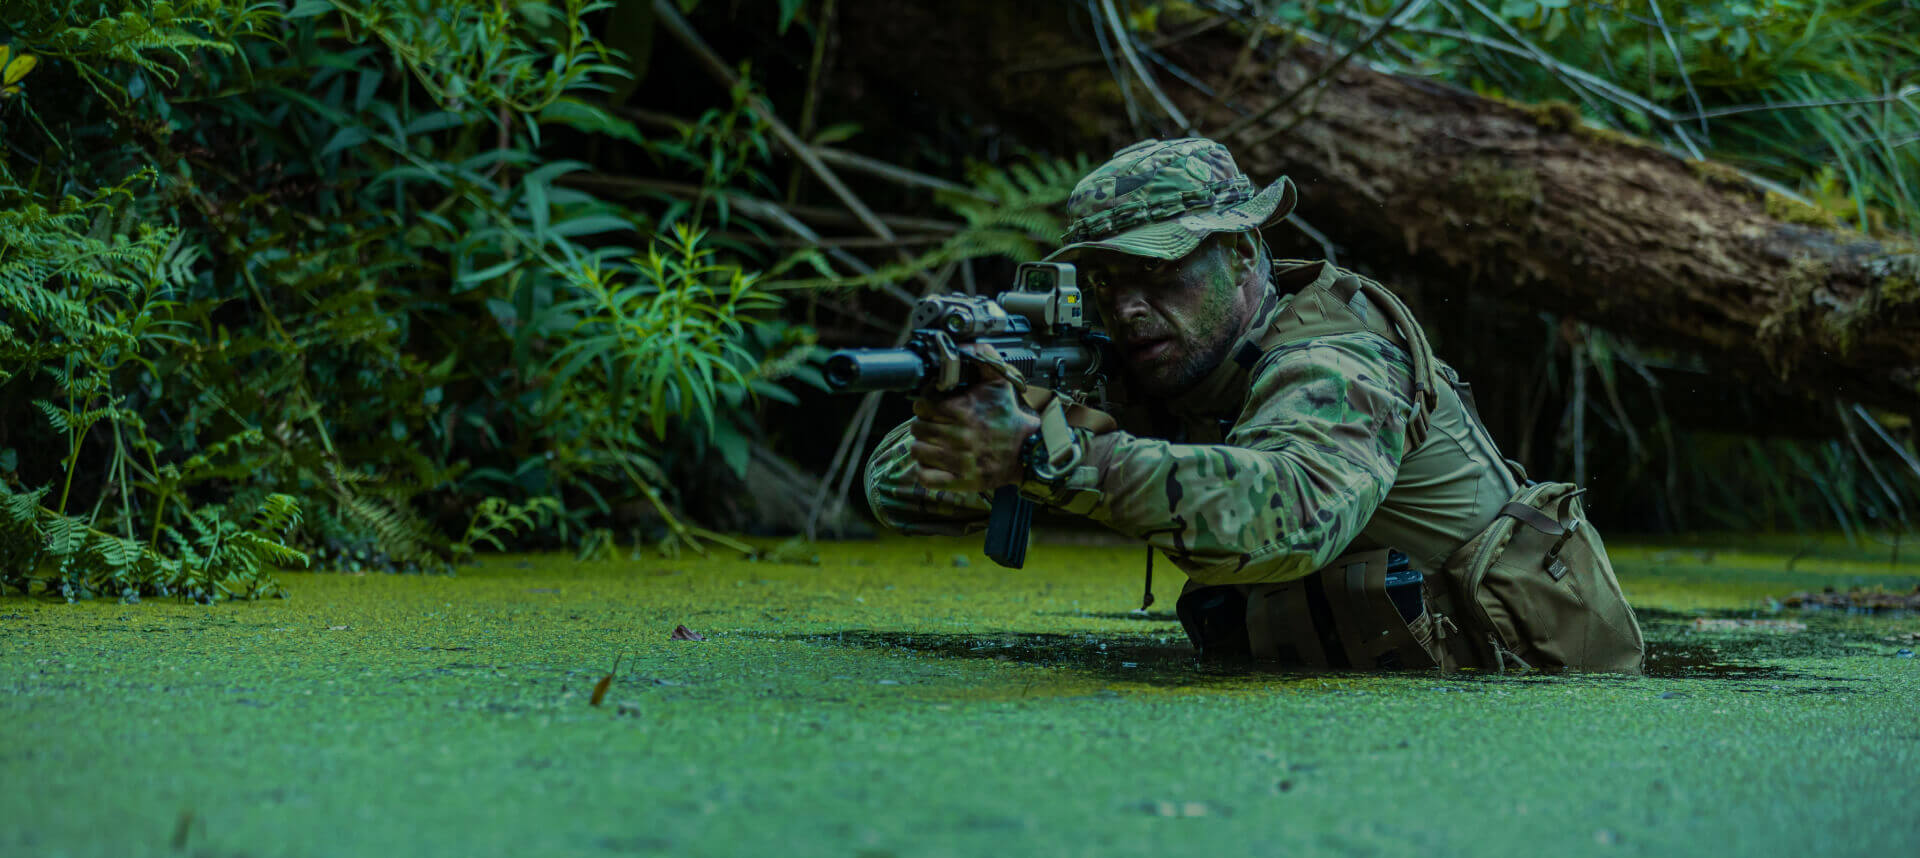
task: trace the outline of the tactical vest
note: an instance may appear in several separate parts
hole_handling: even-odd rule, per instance
[[[1637,621],[1621,593],[1603,545],[1577,498],[1583,491],[1568,483],[1534,483],[1517,463],[1504,460],[1520,487],[1487,526],[1464,541],[1438,569],[1399,569],[1389,549],[1352,552],[1301,579],[1274,584],[1198,587],[1189,582],[1177,611],[1192,640],[1203,650],[1246,654],[1308,668],[1382,668],[1561,669],[1638,673],[1645,649]],[[1477,413],[1468,387],[1433,354],[1425,334],[1403,302],[1378,283],[1322,262],[1275,262],[1275,288],[1292,296],[1258,341],[1259,354],[1238,355],[1249,370],[1260,355],[1297,341],[1364,331],[1379,335],[1407,352],[1411,362],[1413,413],[1408,420],[1406,451],[1409,458],[1428,441],[1429,422],[1443,384],[1458,394],[1470,428],[1497,458],[1497,449]]]

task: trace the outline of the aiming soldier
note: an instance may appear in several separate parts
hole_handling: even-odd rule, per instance
[[[1258,192],[1219,142],[1191,138],[1135,143],[1079,181],[1066,206],[1071,223],[1055,259],[1076,264],[1082,289],[1112,338],[1118,364],[1107,412],[1096,412],[993,374],[953,395],[915,400],[914,417],[887,435],[867,467],[867,497],[882,523],[906,534],[951,534],[984,528],[993,490],[1010,484],[1034,501],[1144,540],[1189,575],[1176,611],[1195,644],[1206,654],[1252,654],[1302,666],[1348,668],[1444,666],[1639,671],[1641,635],[1571,484],[1530,482],[1518,465],[1504,460],[1475,413],[1467,387],[1436,357],[1405,305],[1379,284],[1324,261],[1272,260],[1258,230],[1290,213],[1297,195],[1286,177]]]

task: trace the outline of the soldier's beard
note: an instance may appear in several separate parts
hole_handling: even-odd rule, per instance
[[[1235,338],[1234,331],[1224,330],[1213,341],[1202,343],[1178,339],[1169,341],[1166,352],[1151,359],[1137,362],[1131,359],[1122,359],[1125,379],[1130,390],[1149,398],[1159,400],[1176,398],[1194,388],[1225,360]]]

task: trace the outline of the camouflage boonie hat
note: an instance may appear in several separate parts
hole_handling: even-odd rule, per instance
[[[1149,139],[1117,151],[1113,158],[1081,179],[1066,202],[1070,223],[1062,240],[1064,246],[1047,257],[1053,259],[1085,249],[1101,249],[1170,260],[1187,255],[1210,233],[1256,229],[1287,215],[1294,206],[1297,191],[1285,176],[1256,194],[1253,183],[1240,171],[1224,145],[1206,138],[1185,138],[1165,141]]]

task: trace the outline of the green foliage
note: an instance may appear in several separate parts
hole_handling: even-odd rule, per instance
[[[539,2],[504,3],[493,0],[395,0],[325,0],[300,4],[291,17],[323,13],[328,5],[337,10],[349,39],[362,32],[376,37],[443,109],[458,110],[468,105],[499,108],[520,114],[536,114],[572,90],[590,87],[594,76],[616,70],[602,61],[601,50],[580,24],[582,15],[609,7],[611,3],[567,0],[562,4]]]
[[[558,501],[548,497],[534,498],[523,504],[513,504],[496,497],[483,499],[476,507],[463,537],[452,546],[455,558],[463,560],[471,558],[478,544],[484,542],[499,550],[506,549],[499,536],[510,536],[535,529],[563,510]]]
[[[565,425],[565,459],[575,464],[567,478],[589,476],[624,483],[641,493],[664,519],[673,521],[660,492],[671,488],[658,459],[675,426],[715,447],[736,474],[744,473],[746,409],[755,394],[791,402],[793,396],[774,383],[813,354],[810,335],[757,315],[777,309],[779,301],[760,287],[759,276],[717,261],[715,252],[703,245],[704,232],[675,223],[642,255],[568,270],[570,300],[555,303],[552,318],[566,326],[566,342],[554,350],[545,370],[548,394],[538,407],[546,419]],[[688,540],[690,532],[676,528],[675,537]]]
[[[1057,245],[1066,225],[1057,212],[1063,206],[1077,181],[1094,167],[1083,155],[1074,160],[1035,160],[1025,164],[1015,163],[1004,170],[983,164],[971,165],[968,172],[976,194],[941,193],[936,196],[940,203],[965,219],[967,227],[935,253],[944,253],[947,260],[998,254],[1021,260],[1036,258]]]
[[[46,61],[62,62],[83,79],[96,95],[120,104],[139,95],[128,87],[144,88],[147,77],[169,87],[179,82],[179,67],[204,52],[236,54],[240,37],[271,27],[279,16],[274,6],[250,0],[126,0],[122,2],[98,3],[75,0],[10,0],[0,4],[0,18],[8,21],[12,39]],[[110,71],[118,63],[138,72],[130,77]]]
[[[0,442],[0,486],[7,499],[0,573],[12,585],[68,594],[181,595],[204,600],[273,593],[272,568],[308,561],[434,570],[513,540],[581,542],[632,500],[651,507],[679,541],[697,548],[699,530],[675,518],[668,470],[716,451],[741,464],[761,397],[792,400],[775,382],[806,368],[811,335],[771,319],[780,302],[701,242],[697,209],[666,212],[680,227],[651,240],[663,214],[612,204],[569,184],[587,165],[556,154],[588,137],[618,143],[696,173],[707,185],[757,181],[765,140],[712,157],[744,129],[746,87],[690,134],[652,140],[589,97],[622,74],[583,23],[607,4],[314,0],[283,4],[216,0],[4,3],[0,36],[9,51],[0,125],[0,416],[13,431]]]
[[[645,424],[654,439],[666,439],[669,419],[678,417],[697,432],[708,432],[716,425],[716,391],[732,399],[724,404],[737,405],[756,380],[751,377],[760,360],[743,346],[747,312],[776,309],[778,301],[756,288],[756,279],[738,268],[714,263],[712,251],[700,248],[701,233],[677,224],[664,252],[657,244],[643,257],[630,260],[636,283],[618,283],[615,269],[592,266],[577,272],[574,285],[583,296],[555,308],[577,318],[569,342],[554,352],[549,368],[551,389],[563,400],[579,389],[575,381],[591,379],[584,386],[599,403],[568,402],[564,407],[605,408],[609,424]]]
[[[141,175],[85,200],[69,196],[51,209],[34,202],[0,211],[0,311],[0,371],[57,357],[117,354],[137,343],[145,325],[154,323],[156,306],[130,316],[126,305],[151,296],[156,278],[183,277],[182,260],[190,263],[190,254],[179,253],[174,230],[144,227],[134,236],[106,231],[116,198],[125,198]],[[56,282],[67,290],[46,288]]]
[[[186,534],[168,525],[160,527],[165,540],[152,542],[109,534],[90,526],[85,518],[58,514],[44,504],[49,486],[21,494],[0,482],[0,584],[29,592],[35,584],[70,601],[108,595],[136,603],[142,595],[176,595],[203,603],[232,598],[255,598],[279,594],[271,570],[307,562],[306,554],[285,545],[285,534],[300,523],[297,500],[287,495],[269,494],[255,512],[243,521],[230,520],[219,507],[201,506],[183,515]]]

